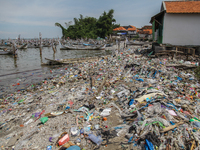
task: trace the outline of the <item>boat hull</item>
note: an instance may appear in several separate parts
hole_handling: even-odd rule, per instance
[[[87,47],[89,46],[85,47],[74,47],[62,45],[60,42],[60,50],[105,50],[106,45],[102,46],[94,47]]]
[[[0,51],[0,55],[13,55],[13,51]]]

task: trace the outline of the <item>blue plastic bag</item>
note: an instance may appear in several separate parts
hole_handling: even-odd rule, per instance
[[[152,143],[146,139],[145,142],[146,140],[145,149],[148,150],[154,150],[154,147]]]
[[[129,106],[133,104],[134,103],[134,99],[131,99],[130,103],[129,101]]]

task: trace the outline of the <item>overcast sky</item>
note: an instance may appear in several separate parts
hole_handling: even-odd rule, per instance
[[[20,34],[24,38],[36,38],[39,36],[39,32],[41,32],[43,38],[61,37],[62,35],[61,29],[55,26],[55,22],[60,22],[65,28],[65,22],[73,21],[73,18],[79,18],[81,13],[84,17],[88,16],[98,18],[104,11],[108,12],[110,9],[114,9],[114,17],[119,25],[133,25],[139,28],[144,25],[148,25],[151,17],[159,12],[161,6],[162,0],[0,0],[0,11],[1,9],[0,18],[0,38],[16,38]]]

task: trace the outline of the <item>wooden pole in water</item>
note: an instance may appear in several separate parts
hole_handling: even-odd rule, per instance
[[[118,45],[118,54],[120,50],[120,40],[119,38]]]
[[[14,58],[17,58],[17,52],[16,54],[17,50],[15,44],[15,42],[13,40],[12,42],[13,54]]]
[[[42,36],[41,32],[39,32],[39,36],[40,48],[40,55],[42,55]]]
[[[56,50],[55,49],[53,40],[51,40],[52,46],[52,50],[53,48],[54,53],[56,53]]]

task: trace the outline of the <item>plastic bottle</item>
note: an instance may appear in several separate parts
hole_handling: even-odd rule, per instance
[[[52,146],[47,146],[46,150],[52,150]]]
[[[71,130],[71,135],[73,136],[77,136],[79,133],[79,129],[78,131],[77,127],[72,127]]]
[[[68,150],[81,150],[79,146],[75,145],[74,146],[70,146],[70,147],[66,149]]]
[[[91,128],[92,127],[88,126],[83,128],[84,134],[88,134],[88,136],[91,132]]]
[[[88,136],[90,140],[97,144],[99,146],[101,144],[102,140],[100,136],[96,136],[93,134],[89,134]]]
[[[58,142],[59,146],[63,145],[64,144],[70,140],[69,135],[67,134],[63,136]]]

